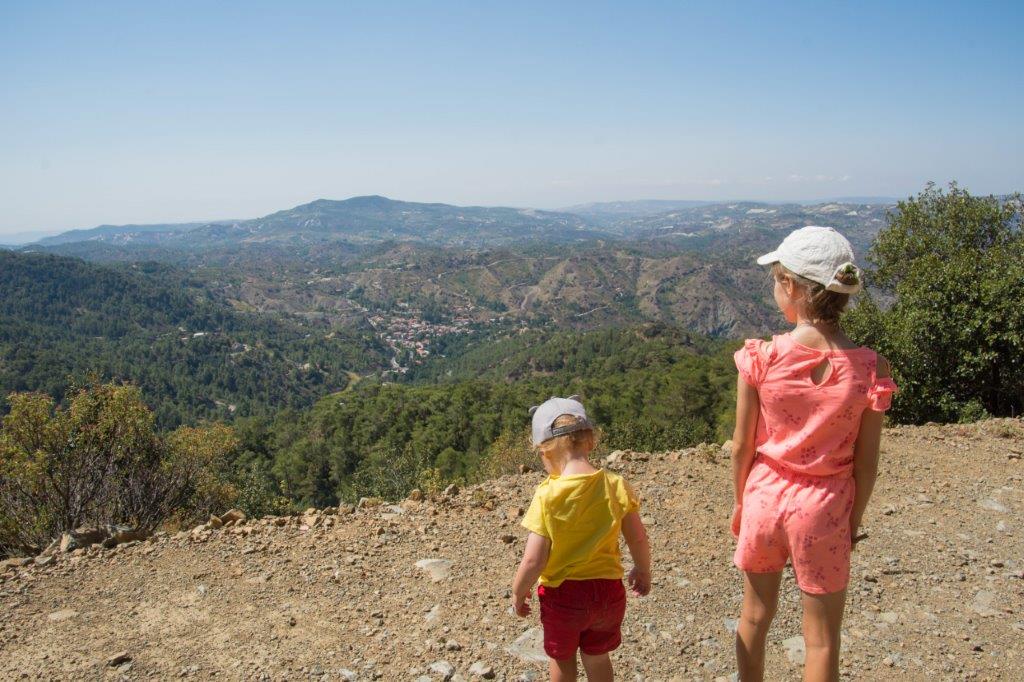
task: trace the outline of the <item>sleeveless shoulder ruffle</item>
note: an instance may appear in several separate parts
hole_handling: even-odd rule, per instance
[[[764,379],[768,368],[776,351],[775,339],[773,339],[771,352],[767,356],[763,349],[764,342],[759,339],[747,339],[742,347],[734,353],[734,361],[740,375],[746,383],[756,388],[760,386]]]
[[[867,396],[869,409],[879,412],[883,412],[889,409],[891,405],[892,394],[897,392],[898,388],[894,382],[889,376],[884,378],[877,378],[873,384],[868,390]]]

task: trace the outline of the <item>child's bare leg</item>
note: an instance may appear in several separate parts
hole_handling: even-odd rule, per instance
[[[846,591],[842,591],[822,595],[803,593],[803,627],[806,650],[806,659],[804,677],[805,682],[839,682],[839,661],[841,624],[845,605]]]
[[[596,655],[589,655],[581,652],[581,658],[588,682],[611,682],[614,678],[612,664],[608,653]]]
[[[549,671],[551,682],[575,682],[577,679],[577,662],[574,655],[571,659],[557,660],[549,657]]]
[[[741,616],[737,625],[736,648],[738,678],[744,682],[758,682],[763,680],[765,651],[765,645],[769,628],[776,611],[782,574],[781,572],[761,573],[744,572],[744,596]]]

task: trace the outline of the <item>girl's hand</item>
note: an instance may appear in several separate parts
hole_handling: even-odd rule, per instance
[[[651,584],[651,571],[642,571],[634,566],[629,573],[627,580],[633,594],[639,597],[645,596],[650,592]]]
[[[531,605],[529,601],[532,595],[532,590],[520,595],[513,594],[512,601],[512,606],[514,613],[520,617],[525,617],[529,616],[532,610]]]
[[[735,504],[732,515],[731,524],[731,531],[734,536],[738,538],[741,526],[742,514],[742,504]]]

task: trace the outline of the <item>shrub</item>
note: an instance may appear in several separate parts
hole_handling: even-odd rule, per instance
[[[57,408],[52,398],[35,392],[9,395],[10,411],[3,419],[0,431],[0,553],[36,551],[61,533],[83,525],[96,526],[121,522],[149,531],[174,514],[191,519],[233,501],[234,491],[223,479],[224,464],[237,444],[229,428],[218,426],[180,429],[164,439],[154,432],[154,414],[143,404],[138,389],[129,385],[95,384],[69,389],[66,409]]]
[[[481,463],[475,478],[476,481],[486,480],[516,473],[524,466],[533,470],[540,466],[539,456],[530,443],[530,427],[520,429],[510,429],[502,432],[489,448]]]

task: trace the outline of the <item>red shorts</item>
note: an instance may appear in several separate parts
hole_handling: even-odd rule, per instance
[[[556,588],[541,586],[538,591],[544,636],[544,646],[546,654],[556,660],[574,659],[577,649],[588,655],[600,655],[616,649],[621,643],[620,627],[624,617],[626,604],[625,591],[621,579],[591,579],[587,580],[565,580]]]

